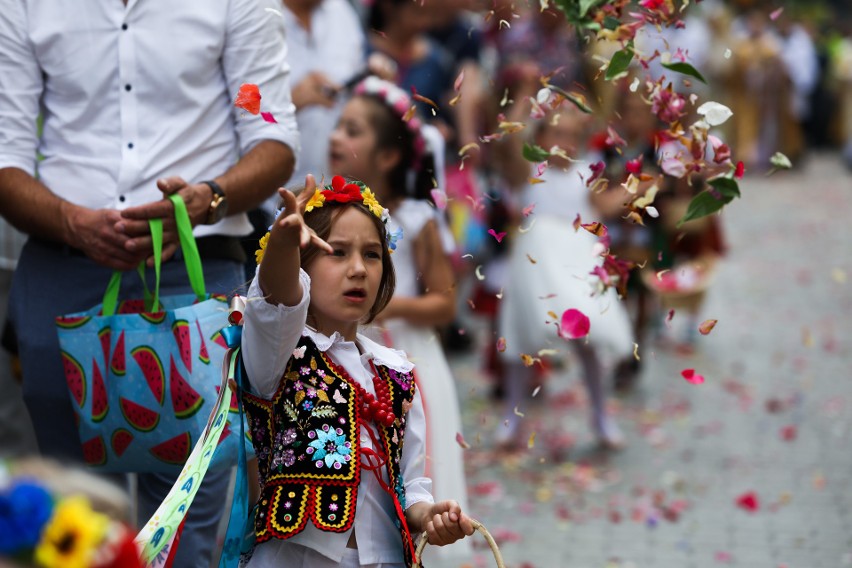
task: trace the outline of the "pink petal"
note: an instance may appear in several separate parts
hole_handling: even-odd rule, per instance
[[[686,167],[682,161],[676,158],[667,158],[662,161],[661,166],[664,173],[677,178],[683,177],[686,173]]]
[[[442,211],[446,209],[447,205],[447,197],[446,193],[442,190],[438,189],[431,189],[431,196],[437,208]]]
[[[589,334],[590,326],[590,321],[588,317],[580,311],[575,309],[568,309],[562,314],[558,332],[561,337],[567,339],[576,339],[584,337]]]
[[[496,348],[498,352],[505,352],[506,348],[506,339],[503,337],[498,338],[498,339],[496,343]]]
[[[741,179],[743,176],[745,171],[745,167],[743,161],[739,161],[736,165],[734,176],[737,179]]]
[[[797,429],[795,425],[788,425],[790,426],[783,427],[781,431],[781,438],[785,441],[792,441],[796,439],[797,435]]]
[[[751,513],[758,511],[760,506],[758,497],[755,492],[751,491],[739,496],[736,501],[737,506]]]
[[[489,229],[488,234],[492,236],[496,239],[498,243],[501,243],[503,238],[504,238],[507,233],[506,232],[502,232],[498,233],[493,229]]]
[[[547,168],[548,163],[545,161],[538,164],[537,163],[536,170],[536,177],[541,177],[544,172]]]
[[[784,9],[783,7],[777,9],[770,13],[770,20],[775,21],[780,16]]]
[[[714,319],[709,319],[702,322],[699,326],[699,332],[703,335],[708,335],[712,331],[718,320]]]
[[[464,449],[469,449],[470,445],[466,442],[463,436],[460,432],[456,432],[456,441],[461,448]]]
[[[268,112],[262,112],[260,113],[265,122],[272,123],[278,124],[277,123],[277,121],[274,117],[272,113]]]
[[[464,70],[462,70],[455,80],[454,83],[454,89],[457,93],[458,92],[464,80]]]
[[[534,203],[523,208],[522,213],[524,217],[528,217],[531,213],[532,214],[536,204]]]
[[[681,373],[682,377],[688,382],[695,384],[700,384],[704,383],[705,379],[702,375],[696,373],[694,369],[684,369]]]

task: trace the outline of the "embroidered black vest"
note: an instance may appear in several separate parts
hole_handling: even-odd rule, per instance
[[[338,366],[307,337],[302,337],[287,366],[277,392],[270,401],[245,393],[243,397],[257,459],[262,488],[255,518],[256,541],[260,543],[273,538],[287,539],[303,531],[309,519],[320,531],[345,532],[351,528],[355,518],[357,493],[361,475],[373,473],[361,469],[360,424],[362,402],[354,381],[343,368]],[[370,425],[378,431],[383,453],[388,459],[385,468],[389,479],[407,567],[413,563],[414,545],[404,517],[405,503],[404,482],[400,468],[406,419],[415,391],[413,375],[377,365],[378,376],[390,387],[391,405],[397,419],[390,427]]]

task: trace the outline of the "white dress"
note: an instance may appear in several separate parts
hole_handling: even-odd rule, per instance
[[[613,288],[602,294],[593,294],[598,279],[590,274],[595,266],[603,262],[593,251],[598,238],[582,228],[574,232],[573,223],[578,213],[583,223],[598,221],[597,216],[589,201],[589,192],[579,174],[588,168],[586,162],[579,162],[567,170],[547,169],[543,176],[544,183],[527,185],[520,194],[519,208],[536,204],[532,214],[522,221],[521,230],[512,234],[506,280],[499,316],[499,333],[506,341],[506,348],[502,355],[507,361],[518,362],[522,353],[536,357],[541,349],[556,349],[563,353],[568,352],[565,341],[559,337],[550,312],[560,317],[565,310],[572,308],[579,310],[590,318],[589,341],[608,363],[632,354],[633,338],[628,315]]]
[[[462,431],[458,396],[454,378],[442,348],[440,337],[433,328],[412,325],[401,319],[385,321],[381,327],[377,325],[365,327],[365,334],[390,347],[404,351],[415,366],[414,375],[422,397],[426,420],[426,476],[432,479],[432,493],[436,501],[451,499],[457,501],[464,512],[469,514],[462,450],[456,440],[456,435]],[[413,243],[428,221],[437,219],[436,211],[425,201],[405,199],[392,214],[389,229],[393,232],[402,226],[403,236],[392,256],[396,277],[395,297],[416,297],[422,293],[414,257]],[[471,539],[464,539],[449,546],[425,548],[424,559],[427,563],[432,554],[445,558],[471,554]]]

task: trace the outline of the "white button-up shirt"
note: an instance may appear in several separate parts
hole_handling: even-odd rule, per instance
[[[155,180],[168,176],[179,176],[191,183],[216,178],[261,140],[277,140],[298,151],[298,137],[291,98],[282,21],[277,0],[128,0],[126,7],[121,1],[11,0],[0,11],[0,167],[17,167],[29,173],[37,172],[42,182],[61,198],[86,207],[122,209],[162,199]],[[258,84],[262,96],[261,110],[274,114],[276,125],[233,106],[235,97],[242,83]],[[245,215],[232,215],[216,225],[197,227],[195,234],[247,234],[251,228]],[[35,122],[40,113],[44,118],[44,131],[39,140]],[[37,150],[45,159],[36,166]]]
[[[310,297],[310,277],[301,269],[300,282],[303,291],[301,301],[293,307],[269,304],[264,298],[256,277],[249,288],[244,315],[242,351],[249,382],[254,392],[269,400],[277,391],[281,378],[299,340],[303,335],[308,337],[338,365],[369,392],[375,394],[372,379],[373,373],[370,361],[403,372],[411,372],[413,365],[402,352],[382,346],[358,333],[356,342],[346,340],[336,332],[330,337],[305,326]],[[353,529],[344,533],[322,532],[309,522],[304,530],[288,540],[272,540],[259,545],[249,566],[293,566],[288,550],[293,545],[305,546],[336,562],[341,562],[351,531],[355,530],[360,564],[365,565],[403,562],[403,554],[399,533],[394,523],[396,516],[390,496],[382,489],[373,473],[365,470],[361,476],[356,506],[356,516]],[[425,416],[418,389],[407,417],[404,445],[400,464],[406,492],[406,507],[418,502],[433,502],[430,479],[425,477]],[[360,439],[361,447],[374,448],[370,437],[362,425]]]

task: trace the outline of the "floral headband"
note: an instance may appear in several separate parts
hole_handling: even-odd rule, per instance
[[[413,160],[413,170],[419,170],[421,165],[423,156],[426,151],[427,145],[421,131],[422,123],[420,119],[414,115],[416,109],[407,93],[396,85],[375,76],[369,76],[354,87],[353,91],[354,95],[373,95],[382,100],[406,125],[413,138],[414,155]]]
[[[388,227],[390,220],[389,211],[381,206],[370,188],[360,182],[348,182],[341,176],[333,176],[331,185],[327,185],[322,189],[317,188],[305,207],[305,214],[324,206],[326,202],[343,204],[352,202],[361,203],[368,208],[370,212],[380,219],[385,226],[388,248],[391,253],[396,249],[397,243],[402,237],[402,227],[391,233]],[[255,252],[256,260],[258,264],[262,261],[269,238],[272,225],[267,232],[259,241],[259,249]],[[275,220],[281,215],[283,208],[279,208],[275,214]]]
[[[55,496],[36,478],[11,478],[4,465],[0,464],[0,561],[8,559],[44,568],[141,568],[142,564],[134,541],[135,533],[126,525],[92,509],[88,499],[81,495]]]

